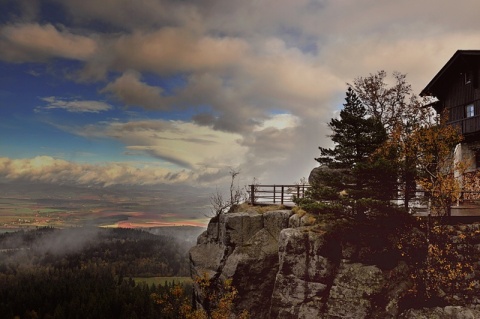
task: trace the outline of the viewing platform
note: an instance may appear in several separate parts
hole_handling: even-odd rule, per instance
[[[251,205],[276,205],[295,206],[295,203],[293,201],[294,198],[301,198],[305,197],[306,192],[311,186],[307,184],[285,185],[268,185],[254,184],[249,186],[249,190],[248,191]]]
[[[282,184],[278,185],[274,184],[270,185],[254,184],[252,185],[248,185],[249,203],[252,205],[283,205],[289,207],[296,206],[292,199],[305,197],[306,192],[312,187],[308,184]],[[451,217],[457,217],[467,218],[468,217],[476,217],[477,221],[480,221],[480,200],[466,200],[464,201],[460,201],[456,204],[452,205],[451,210]],[[411,200],[411,207],[415,208],[414,216],[420,216],[420,217],[429,215],[428,207],[424,204],[421,203],[421,196],[417,196],[417,199]],[[480,194],[480,192],[470,192],[467,193],[476,193]],[[399,198],[399,204],[401,201]]]

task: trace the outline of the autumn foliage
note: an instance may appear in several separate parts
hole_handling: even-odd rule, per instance
[[[156,294],[152,294],[151,297],[156,303],[162,307],[162,313],[165,318],[200,319],[249,319],[248,311],[244,311],[236,317],[233,312],[234,300],[239,292],[233,287],[230,279],[223,281],[221,289],[212,289],[212,282],[205,273],[200,277],[195,277],[194,282],[200,289],[205,298],[205,303],[209,305],[209,309],[199,308],[192,307],[191,299],[186,296],[181,285],[176,285],[167,292],[161,295]]]

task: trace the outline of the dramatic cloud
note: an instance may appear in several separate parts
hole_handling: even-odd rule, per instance
[[[207,35],[201,35],[184,28],[165,27],[157,31],[136,31],[108,39],[93,58],[89,60],[82,74],[83,79],[99,79],[104,77],[108,71],[113,70],[123,72],[133,69],[142,72],[155,72],[161,75],[174,74],[178,72],[199,72],[214,71],[235,66],[248,49],[248,45],[243,40],[232,37],[219,37]]]
[[[215,131],[210,128],[182,121],[146,120],[139,121],[102,123],[81,127],[73,127],[57,126],[61,129],[77,135],[89,138],[113,138],[122,142],[128,154],[143,153],[181,168],[185,168],[199,174],[205,169],[213,169],[217,171],[225,167],[239,165],[245,150],[239,143],[240,135]]]
[[[91,38],[84,36],[74,34],[65,29],[59,30],[50,24],[41,25],[33,23],[34,24],[20,24],[0,26],[0,59],[10,62],[35,62],[44,61],[53,58],[64,58],[76,60],[86,60],[94,54],[97,47],[96,42]]]
[[[168,180],[166,172],[185,172],[191,180],[216,183],[229,167],[239,167],[248,178],[255,176],[266,182],[291,182],[307,175],[314,166],[319,146],[329,146],[327,123],[342,105],[347,82],[380,70],[405,72],[417,94],[457,49],[478,49],[480,45],[480,20],[475,17],[479,5],[473,0],[466,0],[460,5],[454,2],[422,1],[348,1],[299,0],[233,1],[212,0],[200,1],[146,0],[138,2],[127,0],[105,0],[100,7],[94,0],[52,0],[64,18],[52,21],[42,15],[41,4],[28,8],[21,2],[23,9],[19,17],[0,27],[0,60],[14,63],[51,61],[57,58],[76,62],[61,74],[74,84],[93,87],[99,97],[97,102],[87,99],[72,100],[55,97],[43,99],[48,104],[36,110],[62,109],[87,115],[110,115],[71,125],[49,113],[48,122],[62,130],[89,140],[116,140],[126,156],[140,155],[159,161],[165,170],[158,179]],[[140,176],[144,173],[121,166],[121,176]],[[57,94],[46,93],[40,96],[62,96]],[[92,167],[97,176],[104,176]]]

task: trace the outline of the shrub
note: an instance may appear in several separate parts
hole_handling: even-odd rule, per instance
[[[294,201],[297,206],[308,213],[319,215],[331,214],[339,216],[345,215],[347,213],[348,207],[343,205],[339,202],[319,202],[310,198],[294,198]]]

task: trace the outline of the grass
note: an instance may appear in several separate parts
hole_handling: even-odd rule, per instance
[[[259,213],[264,213],[270,211],[283,210],[288,209],[290,209],[282,205],[257,205],[253,206],[250,204],[245,202],[245,203],[240,204],[237,210],[237,211],[241,212],[246,211],[251,211],[253,210]]]
[[[189,277],[134,277],[133,280],[134,280],[136,284],[144,283],[148,285],[154,284],[157,285],[165,285],[165,283],[172,284],[172,283],[179,284],[191,284],[193,280]]]

